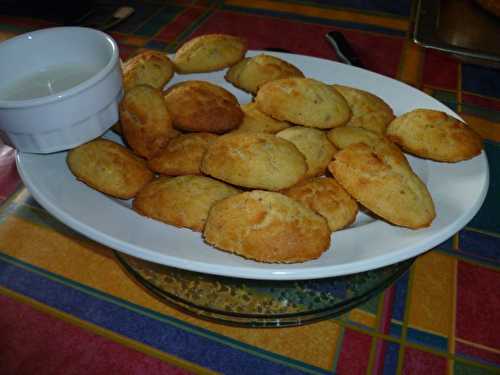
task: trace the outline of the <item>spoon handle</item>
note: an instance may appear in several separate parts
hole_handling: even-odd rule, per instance
[[[363,68],[364,67],[361,61],[355,52],[354,52],[349,43],[341,32],[335,31],[330,31],[325,36],[335,50],[339,59],[344,63],[355,66]]]

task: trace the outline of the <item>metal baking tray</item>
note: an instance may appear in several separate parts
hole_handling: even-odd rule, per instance
[[[424,47],[438,50],[452,54],[463,61],[500,68],[500,19],[487,12],[472,0],[418,0],[414,20],[413,38],[416,43]]]

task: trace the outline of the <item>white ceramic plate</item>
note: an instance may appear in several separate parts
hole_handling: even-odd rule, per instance
[[[394,226],[361,214],[353,226],[333,234],[331,246],[319,259],[298,264],[287,265],[258,263],[213,248],[205,243],[199,233],[177,228],[140,216],[130,209],[130,203],[108,197],[88,187],[74,178],[66,164],[66,153],[44,155],[17,153],[17,166],[22,179],[37,201],[53,215],[67,225],[98,242],[125,253],[147,260],[184,269],[206,273],[244,278],[285,280],[322,278],[360,272],[384,266],[416,256],[432,248],[450,237],[469,222],[482,205],[488,188],[489,176],[487,160],[484,152],[473,159],[455,164],[439,163],[408,157],[415,171],[427,185],[436,205],[437,216],[429,229],[411,230]],[[459,118],[455,113],[431,97],[403,83],[365,70],[326,60],[292,54],[272,53],[299,67],[307,76],[328,83],[337,83],[349,85],[370,91],[386,100],[398,115],[418,107],[440,110]],[[205,79],[223,86],[234,93],[242,103],[250,102],[251,97],[224,81],[224,71],[206,74],[177,75],[171,83],[193,79]],[[118,139],[114,134],[108,132],[107,137]],[[256,55],[258,51],[251,51],[248,56]]]

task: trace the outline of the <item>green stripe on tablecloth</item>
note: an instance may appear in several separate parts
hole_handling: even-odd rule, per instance
[[[500,131],[500,111],[496,111],[475,105],[464,102],[462,104],[462,113],[473,115],[484,118],[495,123],[494,126],[498,126],[498,131]]]

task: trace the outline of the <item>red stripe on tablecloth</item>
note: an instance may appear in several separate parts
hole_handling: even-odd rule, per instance
[[[500,338],[498,326],[500,313],[500,275],[498,271],[486,268],[461,261],[458,264],[457,289],[456,337],[495,349],[500,349]]]
[[[68,374],[78,375],[83,374],[103,375],[114,374],[153,374],[186,375],[188,372],[129,348],[125,347],[65,322],[44,314],[23,303],[14,300],[6,296],[0,295],[0,359],[2,375],[45,374],[57,375]]]
[[[405,350],[403,370],[402,374],[414,374],[437,375],[446,374],[447,362],[446,358],[438,356],[428,352],[424,352],[419,350],[407,347]]]
[[[15,160],[15,150],[5,145],[0,141],[0,201],[5,199],[14,192],[19,183],[20,179],[16,169]]]
[[[423,72],[423,84],[443,89],[456,90],[458,85],[458,68],[459,64],[457,60],[450,57],[442,53],[430,50],[426,50]]]
[[[496,111],[500,111],[500,100],[476,95],[464,92],[462,94],[462,101],[467,104],[472,104],[472,105],[492,110]]]
[[[361,374],[365,375],[368,366],[369,356],[371,346],[372,338],[371,336],[355,331],[348,329],[346,329],[343,336],[342,347],[337,366],[335,370],[337,374],[347,374],[352,375]]]
[[[163,28],[158,34],[155,38],[156,39],[166,42],[171,42],[183,31],[195,21],[203,14],[206,12],[206,9],[200,8],[189,8],[177,16],[174,20]]]
[[[6,24],[33,29],[38,28],[57,26],[54,22],[46,21],[48,20],[37,19],[25,17],[18,17],[0,16],[0,24]]]
[[[380,320],[380,324],[378,328],[380,333],[388,333],[390,328],[392,312],[392,307],[394,299],[395,292],[394,291],[394,286],[392,286],[386,290],[384,294],[383,306]],[[382,340],[378,340],[373,367],[374,371],[372,372],[376,374],[381,374],[383,370],[384,360],[386,348]]]

